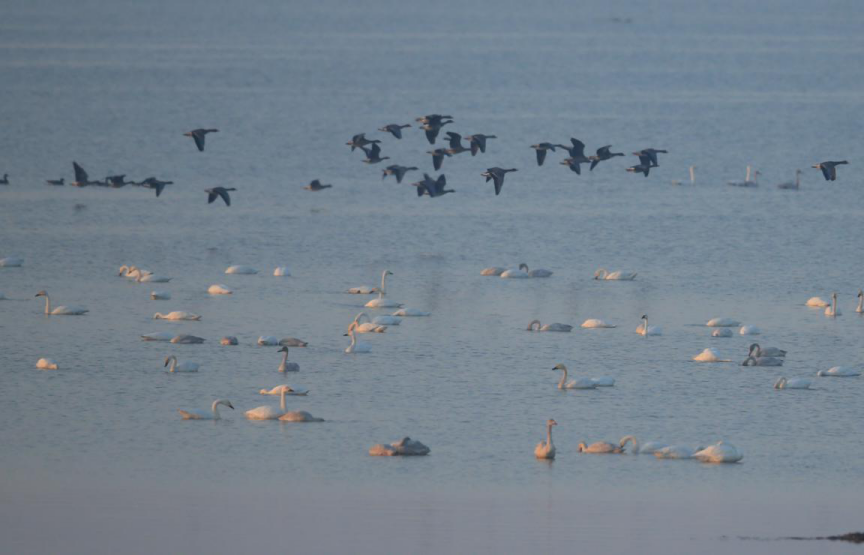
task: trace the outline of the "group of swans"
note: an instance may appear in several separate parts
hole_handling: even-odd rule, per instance
[[[616,271],[610,272],[603,268],[599,268],[595,273],[593,279],[597,280],[631,281],[636,279],[637,273],[633,272]]]
[[[35,295],[35,297],[45,297],[45,308],[44,313],[47,315],[82,315],[90,311],[82,306],[60,306],[52,308],[50,298],[46,291],[42,290]]]
[[[349,324],[348,333],[344,334],[346,336],[350,336],[351,342],[349,346],[345,348],[345,353],[352,354],[367,353],[371,352],[372,348],[371,344],[363,341],[358,341],[356,337],[356,329],[358,325],[356,321]]]
[[[162,276],[158,276],[147,270],[143,270],[133,265],[131,266],[124,265],[119,268],[118,276],[123,276],[139,283],[169,283],[172,278]]]
[[[288,387],[281,386],[278,393],[280,396],[280,405],[278,409],[269,405],[260,406],[245,412],[246,418],[250,420],[279,420],[285,422],[323,422],[324,419],[315,417],[305,411],[287,411],[286,404],[286,395],[288,395]]]
[[[746,187],[758,187],[758,179],[761,174],[759,170],[752,172],[753,179],[751,181],[751,167],[749,164],[747,167],[745,181],[730,181],[727,183],[731,186]]]
[[[598,387],[613,387],[615,384],[615,379],[610,377],[605,376],[596,378],[580,378],[568,381],[568,369],[564,364],[560,363],[553,367],[553,371],[563,371],[562,376],[557,387],[559,390],[572,389],[594,389]]]
[[[826,301],[819,297],[812,297],[807,300],[805,304],[807,307],[816,308],[825,308],[824,314],[829,317],[834,317],[842,315],[842,313],[837,305],[837,292],[831,294],[831,302]],[[856,313],[860,314],[864,314],[864,291],[859,290],[857,295],[858,301],[855,310]]]
[[[786,355],[786,351],[773,347],[762,348],[757,342],[750,345],[747,357],[741,366],[782,366],[784,361],[783,359]]]
[[[381,325],[373,322],[365,312],[360,312],[349,326],[348,332],[350,333],[352,324],[355,333],[384,333],[388,327],[387,325]]]
[[[594,454],[621,454],[625,452],[625,447],[628,442],[633,442],[632,454],[653,454],[660,459],[695,459],[708,463],[736,463],[743,459],[743,454],[731,444],[720,441],[706,448],[698,447],[694,449],[681,445],[669,445],[658,442],[648,442],[642,445],[632,434],[622,438],[618,444],[601,441],[590,444],[581,441],[577,448],[579,452]]]
[[[554,272],[544,269],[537,269],[531,270],[526,263],[520,263],[518,267],[509,269],[500,267],[489,267],[481,271],[481,276],[498,276],[504,278],[546,278],[551,276]]]
[[[558,323],[554,323],[542,325],[540,321],[535,319],[528,324],[527,331],[559,332],[571,332],[574,326]]]

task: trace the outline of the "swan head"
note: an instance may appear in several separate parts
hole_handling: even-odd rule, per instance
[[[124,272],[128,272],[129,271],[129,267],[126,265],[122,265],[119,269],[118,274],[116,275],[120,276],[124,274]]]
[[[586,446],[585,442],[580,442],[577,447],[578,452],[583,452],[587,450],[587,444]]]
[[[594,275],[594,279],[601,279],[607,275],[608,271],[603,268],[601,268],[596,271]]]
[[[387,270],[386,269],[383,273],[383,275],[387,276],[391,276],[394,275],[391,271]]]
[[[647,315],[642,315],[641,318],[641,320],[646,320],[647,322]]]
[[[566,371],[567,369],[565,365],[561,363],[560,363],[553,367],[553,371],[556,370],[561,370]]]
[[[752,343],[749,348],[748,354],[752,356],[755,350],[756,354],[755,356],[758,356],[758,354],[761,350],[760,344],[756,343]]]
[[[864,297],[864,291],[860,290],[859,291],[856,297],[860,298]]]
[[[529,331],[533,331],[536,324],[537,328],[541,328],[541,323],[540,321],[535,319],[529,323],[529,325],[527,329]]]
[[[549,419],[548,421],[547,419],[547,426],[557,426],[557,422],[553,419]]]
[[[47,296],[47,292],[44,290],[40,291],[34,297]]]

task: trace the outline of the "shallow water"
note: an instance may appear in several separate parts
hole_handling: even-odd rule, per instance
[[[864,483],[861,396],[864,378],[816,379],[814,391],[774,391],[775,378],[809,376],[835,365],[860,365],[864,320],[852,310],[861,279],[862,201],[854,156],[860,129],[864,9],[844,1],[814,13],[806,2],[711,5],[666,1],[646,13],[637,5],[501,4],[492,12],[481,4],[319,3],[315,8],[261,0],[239,7],[229,3],[19,3],[6,7],[0,48],[3,167],[14,185],[0,191],[0,256],[25,256],[24,268],[0,268],[0,290],[15,301],[0,301],[3,467],[7,491],[60,475],[79,485],[124,482],[207,489],[215,483],[241,488],[358,487],[368,492],[459,490],[513,492],[513,488],[637,492],[770,496],[780,489],[801,492],[800,504],[821,503],[838,524],[850,504],[831,505],[837,491]],[[342,143],[360,130],[383,140],[383,155],[429,172],[428,142],[413,128],[400,142],[373,130],[431,112],[453,114],[455,132],[496,134],[485,155],[445,159],[444,171],[457,194],[417,200],[413,186],[380,180],[380,167],[368,167]],[[431,313],[370,337],[372,354],[345,356],[344,329],[368,298],[341,293],[350,286],[376,284],[383,268],[391,269],[390,297]],[[617,440],[624,435],[694,445],[725,439],[746,453],[742,465],[714,466],[646,457],[578,455],[578,441]],[[616,159],[578,177],[559,165],[556,153],[539,169],[529,144],[574,136],[628,153],[647,146],[670,150],[648,179],[623,172],[633,157]],[[763,329],[756,341],[790,350],[783,369],[689,362],[706,346],[740,362],[753,338],[711,339],[703,323],[715,316],[733,317]],[[246,422],[241,411],[277,400],[256,391],[286,382],[313,390],[288,404],[327,419],[320,426]],[[73,158],[95,177],[124,171],[136,180],[151,175],[175,181],[159,199],[146,189],[47,188],[42,180],[70,174]],[[409,434],[433,448],[423,460],[378,460],[365,454],[370,445]],[[253,345],[258,335],[299,336],[311,345],[289,353],[302,367],[298,376],[279,377],[277,349]],[[552,367],[562,361],[575,376],[613,375],[615,389],[558,392]],[[478,276],[482,267],[523,263],[555,271],[548,280],[506,280]],[[587,318],[603,318],[619,328],[544,335],[524,331],[531,319],[577,325]],[[237,408],[220,422],[181,422],[176,408],[206,408],[214,398],[229,398]],[[45,288],[57,304],[83,304],[91,311],[84,317],[45,317],[34,292]],[[557,419],[558,460],[551,466],[532,459],[549,417]],[[203,346],[140,342],[139,335],[167,329],[207,337]],[[134,284],[114,274],[126,262],[175,278],[168,284]],[[802,305],[808,297],[838,291],[844,315],[834,320]],[[495,165],[518,168],[497,198],[479,173]],[[168,353],[203,364],[195,375],[168,375],[161,365]],[[726,187],[726,181],[742,179],[747,163],[763,169],[763,187],[753,190]],[[204,187],[236,186],[233,206],[205,205]],[[590,280],[600,266],[640,272],[634,283]],[[809,164],[837,157],[851,160],[829,184]],[[220,128],[200,154],[182,132],[201,125]],[[152,314],[183,309],[203,315],[201,322],[154,321]],[[742,534],[732,522],[700,531],[702,540]],[[665,335],[646,339],[633,333],[644,313]],[[801,191],[778,191],[773,184],[791,179],[795,168],[805,169]],[[261,268],[258,276],[223,275],[231,263]],[[674,186],[691,163],[696,165],[697,186]],[[34,370],[40,356],[58,359],[60,372]],[[300,188],[315,177],[335,187],[313,194]],[[205,289],[218,282],[236,290],[232,296],[209,296]],[[172,301],[150,301],[153,288],[172,291]],[[238,347],[219,347],[218,337],[231,334],[241,339]],[[276,265],[289,265],[292,278],[271,277]],[[767,521],[765,535],[794,533]],[[599,546],[602,530],[593,526],[584,533]],[[527,510],[502,522],[541,518]],[[427,551],[453,551],[438,540]],[[672,528],[648,531],[656,541]]]

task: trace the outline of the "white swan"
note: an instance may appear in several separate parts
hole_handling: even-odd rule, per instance
[[[0,258],[0,267],[20,267],[24,264],[24,259],[20,257],[6,257],[4,258]]]
[[[481,270],[481,276],[500,276],[507,269],[500,267],[491,267]]]
[[[233,290],[226,286],[222,284],[214,284],[209,286],[207,290],[208,294],[213,295],[228,295],[233,294]]]
[[[220,339],[220,345],[228,346],[233,345],[238,345],[238,341],[236,337],[234,336],[225,336]]]
[[[36,297],[45,296],[45,309],[44,313],[47,315],[83,315],[90,311],[82,306],[61,306],[51,309],[51,302],[47,292],[43,290],[39,292],[35,295]]]
[[[275,336],[260,336],[257,340],[257,345],[262,346],[279,346],[279,339]]]
[[[826,370],[820,370],[817,372],[817,376],[822,377],[855,377],[861,375],[860,371],[856,370],[855,368],[849,367],[836,366]]]
[[[832,317],[840,316],[842,314],[837,305],[837,292],[832,293],[832,304],[826,308],[824,312],[825,316]]]
[[[786,357],[787,351],[774,347],[767,347],[763,349],[758,343],[752,343],[749,348],[749,354],[757,358],[762,357]]]
[[[761,335],[761,329],[756,326],[750,325],[745,325],[740,327],[739,332],[740,335]]]
[[[413,440],[405,436],[402,440],[389,444],[375,444],[369,451],[369,455],[374,456],[423,456],[428,455],[430,449],[419,441]]]
[[[855,312],[860,314],[864,312],[864,290],[859,290],[859,291],[857,295],[858,299],[858,303]]]
[[[288,267],[282,266],[274,268],[273,276],[278,277],[290,277],[291,273]]]
[[[401,324],[401,318],[396,316],[388,315],[381,315],[377,316],[371,320],[372,324],[376,325],[391,326],[397,326]]]
[[[187,361],[180,363],[178,363],[176,356],[173,355],[166,357],[164,366],[170,366],[168,372],[172,373],[177,372],[197,372],[200,366],[198,363]]]
[[[720,338],[726,338],[731,337],[734,335],[731,329],[727,328],[718,328],[711,331],[711,337]]]
[[[523,268],[530,278],[546,278],[550,277],[553,273],[552,271],[545,269],[535,269],[533,270],[529,269],[528,265],[524,263],[520,263],[519,268],[521,271]]]
[[[813,380],[801,378],[788,379],[784,377],[780,377],[774,384],[774,389],[810,389]]]
[[[183,311],[173,311],[165,314],[158,312],[154,314],[153,319],[177,320],[181,320],[196,321],[201,320],[201,316],[196,314]]]
[[[624,450],[621,446],[602,441],[599,441],[588,445],[584,442],[580,442],[577,447],[578,452],[597,454],[619,454],[624,452]]]
[[[559,332],[568,332],[572,331],[572,327],[573,326],[559,323],[555,323],[543,325],[542,326],[540,321],[535,319],[528,325],[527,331]]]
[[[704,448],[701,446],[694,448],[683,445],[670,445],[654,452],[655,457],[659,459],[691,459],[695,453],[700,451]]]
[[[279,391],[280,399],[280,404],[279,408],[268,405],[260,406],[245,412],[246,418],[250,420],[275,420],[286,414],[286,390],[283,386]]]
[[[431,316],[431,312],[427,312],[412,308],[403,308],[396,311],[391,315],[398,317],[426,317]]]
[[[817,308],[822,308],[830,306],[830,303],[826,301],[819,297],[812,297],[805,302],[805,306]]]
[[[152,272],[143,272],[139,270],[137,277],[135,281],[139,283],[165,283],[170,282],[172,278],[168,277],[154,275]]]
[[[159,290],[152,290],[150,294],[151,300],[171,300],[171,293],[167,291]]]
[[[598,386],[592,378],[579,378],[575,380],[567,381],[568,373],[567,367],[559,362],[552,370],[559,370],[563,371],[562,377],[558,384],[557,388],[560,390],[569,389],[594,389]]]
[[[278,352],[284,353],[282,360],[278,369],[279,373],[292,372],[296,372],[300,370],[299,364],[294,362],[288,362],[288,355],[289,349],[287,346],[283,346]]]
[[[360,312],[355,318],[352,323],[356,324],[355,329],[356,333],[382,333],[386,331],[388,325],[381,325],[373,323],[369,317],[365,312]],[[365,318],[366,322],[361,321]]]
[[[292,387],[286,384],[282,385],[276,386],[269,390],[265,389],[262,389],[258,392],[262,395],[281,395],[283,388],[285,391],[286,395],[300,396],[304,396],[308,395],[309,391],[308,389],[297,387],[292,388]]]
[[[356,324],[353,323],[349,326],[349,330],[346,336],[350,336],[351,342],[349,346],[345,349],[345,353],[367,353],[371,351],[371,344],[365,342],[357,341],[355,331]]]
[[[279,421],[286,422],[324,422],[323,418],[314,417],[313,415],[306,411],[288,411],[278,418]]]
[[[254,267],[242,265],[232,265],[225,270],[225,274],[233,274],[250,275],[257,274],[258,270]]]
[[[703,462],[710,463],[736,463],[743,459],[743,454],[737,448],[730,444],[721,441],[716,444],[696,452],[693,457]]]
[[[598,329],[601,328],[615,328],[616,326],[608,324],[604,321],[600,319],[586,319],[581,325],[582,328]]]
[[[48,358],[40,358],[36,364],[36,368],[40,369],[49,370],[59,370],[59,365],[55,360]]]
[[[388,275],[394,275],[389,270],[385,270],[382,274],[381,285],[378,291],[378,298],[368,301],[364,306],[368,308],[399,308],[403,305],[396,301],[385,298],[386,292],[386,279]]]
[[[178,411],[181,415],[183,420],[220,420],[221,418],[218,410],[218,406],[221,405],[225,406],[233,410],[234,408],[231,402],[225,399],[214,400],[211,406],[211,411],[209,412],[201,410],[186,410],[178,409]]]
[[[662,335],[662,328],[655,326],[649,326],[648,323],[647,315],[643,315],[641,318],[643,322],[636,328],[636,333],[643,336],[658,336]]]
[[[707,348],[697,355],[692,358],[693,361],[706,363],[721,362],[733,362],[730,360],[724,359],[720,359],[719,355],[715,349],[711,348]]]
[[[141,341],[170,341],[175,335],[171,332],[156,332],[153,333],[141,335]]]
[[[630,453],[634,455],[641,454],[652,454],[661,449],[667,447],[667,444],[659,442],[651,441],[641,444],[633,435],[628,435],[621,438],[619,446],[623,449],[629,441],[634,445]]]
[[[595,272],[594,277],[595,280],[608,280],[627,281],[631,281],[635,279],[638,273],[632,272],[616,271],[610,272],[603,268],[600,268]]]
[[[691,186],[695,184],[695,166],[691,165],[689,168],[689,180]],[[680,186],[683,182],[680,180],[672,180],[670,184]]]
[[[119,268],[117,276],[122,276],[128,279],[137,279],[139,271],[137,267],[133,265],[124,265]]]
[[[523,264],[520,264],[519,268],[511,269],[506,270],[500,274],[501,278],[519,279],[523,279],[530,278],[530,276],[526,270],[522,269],[528,267]]]
[[[551,460],[555,458],[556,450],[552,438],[552,427],[557,425],[556,421],[550,418],[547,422],[547,439],[537,444],[534,451],[535,457],[541,459]]]
[[[705,325],[708,327],[737,327],[741,325],[739,321],[729,318],[718,318],[720,317],[709,320]]]

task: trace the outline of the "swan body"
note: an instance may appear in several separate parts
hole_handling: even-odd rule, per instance
[[[279,421],[286,422],[324,422],[323,418],[315,417],[306,411],[288,411],[278,418]]]
[[[490,267],[482,270],[481,273],[482,276],[500,276],[507,269],[500,267]]]
[[[292,337],[285,337],[280,339],[278,343],[280,346],[293,347],[308,347],[308,342]]]
[[[24,259],[20,257],[6,257],[4,258],[0,258],[0,267],[20,267],[24,264]]]
[[[751,355],[758,358],[761,357],[786,357],[787,351],[774,347],[767,347],[763,349],[758,343],[754,343],[750,345],[749,350]]]
[[[351,342],[349,346],[345,349],[345,353],[351,354],[358,353],[366,353],[371,352],[371,344],[361,341],[357,341],[355,331],[356,324],[352,323],[349,327],[349,331],[346,335],[350,336]]]
[[[178,363],[176,356],[172,355],[165,359],[165,363],[164,366],[168,367],[170,362],[169,373],[182,372],[197,372],[200,366],[198,363],[187,361],[180,363]]]
[[[614,387],[615,383],[615,379],[607,376],[600,376],[602,377],[592,378],[591,379],[594,383],[596,387]]]
[[[667,444],[652,441],[641,444],[633,435],[628,435],[621,438],[619,445],[623,449],[628,442],[632,442],[633,446],[630,453],[634,455],[641,454],[652,454],[661,449],[667,447]]]
[[[257,341],[257,345],[262,346],[279,346],[279,339],[274,336],[260,336]]]
[[[368,308],[399,308],[403,305],[397,301],[396,301],[379,296],[378,298],[368,301],[364,306]]]
[[[277,420],[287,412],[286,407],[286,398],[287,392],[285,387],[280,387],[280,391],[278,393],[280,396],[280,403],[279,408],[268,405],[260,406],[245,412],[246,418],[250,420]]]
[[[361,286],[362,287],[357,287],[349,288],[346,292],[350,294],[372,294],[378,292],[377,288]]]
[[[289,268],[282,266],[274,268],[273,276],[278,277],[290,277],[291,275]]]
[[[716,444],[696,452],[693,457],[703,462],[710,463],[736,463],[743,459],[743,454],[736,448],[732,445],[721,441]]]
[[[510,269],[506,270],[500,274],[500,278],[521,279],[530,278],[528,272],[521,269],[520,267],[516,269]]]
[[[615,271],[611,272],[603,268],[600,268],[595,272],[594,277],[595,280],[607,280],[630,281],[634,280],[638,274],[634,272]]]
[[[138,275],[135,281],[139,283],[166,283],[170,282],[172,278],[168,277],[160,276],[155,275],[150,272],[143,272],[139,270]]]
[[[554,272],[544,269],[536,269],[532,270],[524,263],[519,264],[519,270],[523,270],[527,275],[527,277],[534,278],[546,278],[551,276]]]
[[[59,370],[59,365],[55,360],[48,358],[40,358],[36,364],[36,368],[40,369],[49,370]]]
[[[824,312],[825,316],[832,317],[840,316],[842,314],[837,305],[837,294],[833,292],[832,297],[832,304],[826,308]]]
[[[556,450],[552,438],[552,427],[557,425],[556,421],[550,418],[547,422],[547,439],[537,444],[534,451],[535,457],[539,459],[551,460],[555,458]]]
[[[855,377],[861,375],[860,371],[850,367],[835,366],[827,370],[820,370],[817,372],[817,376],[822,377]]]
[[[702,447],[693,448],[682,445],[669,445],[671,446],[664,447],[654,452],[655,457],[659,459],[688,459],[693,458],[694,453],[701,451]]]
[[[731,337],[734,335],[731,329],[727,328],[718,328],[711,331],[711,337],[722,338],[726,338]]]
[[[288,354],[289,350],[287,346],[283,346],[278,352],[284,352],[283,358],[278,369],[279,373],[292,372],[296,372],[300,370],[299,364],[294,362],[288,362]]]
[[[812,297],[804,304],[809,307],[813,307],[822,308],[830,306],[830,303],[826,301],[819,297]]]
[[[705,324],[708,327],[737,327],[741,325],[739,321],[729,318],[713,318]]]
[[[375,325],[393,326],[397,326],[401,324],[401,318],[396,316],[388,315],[381,315],[372,319],[371,322]]]
[[[225,406],[233,410],[234,408],[231,402],[225,399],[219,399],[221,400],[216,400],[212,403],[210,412],[199,410],[190,410],[190,411],[179,409],[177,410],[181,415],[183,420],[220,420],[221,418],[218,410],[218,406],[221,405]]]
[[[388,325],[381,325],[373,323],[365,312],[360,312],[351,323],[356,324],[355,329],[356,333],[382,333],[386,331]],[[362,322],[365,318],[366,322]]]
[[[238,341],[236,337],[232,336],[225,336],[220,339],[220,345],[224,345],[228,346],[233,345],[238,345]]]
[[[649,326],[647,316],[643,314],[642,318],[643,322],[636,328],[636,333],[643,336],[658,336],[662,335],[662,328],[655,326]]]
[[[150,294],[151,300],[171,300],[171,293],[167,291],[157,290],[153,290]]]
[[[207,292],[211,295],[228,295],[233,294],[233,290],[226,286],[221,284],[214,284],[209,286]]]
[[[539,320],[534,320],[528,325],[527,331],[557,332],[570,332],[574,326],[558,323],[554,323],[543,325],[542,326]]]
[[[276,386],[269,390],[265,389],[261,389],[259,393],[262,395],[281,395],[283,388],[286,395],[301,396],[306,396],[310,390],[303,388],[293,388],[287,384],[283,385]]]
[[[571,389],[594,389],[597,387],[597,383],[591,378],[580,378],[573,380],[567,381],[568,373],[567,367],[565,365],[558,363],[552,370],[559,370],[563,371],[562,377],[558,384],[557,388],[560,390]]]
[[[624,450],[621,446],[602,441],[599,441],[588,445],[584,442],[580,442],[577,447],[579,452],[595,454],[619,454],[624,452]]]
[[[783,359],[774,357],[755,357],[751,355],[742,363],[742,366],[783,366]]]
[[[35,297],[44,296],[45,298],[45,308],[44,313],[47,315],[82,315],[90,311],[82,306],[60,306],[52,308],[50,299],[47,293],[43,290],[36,294]]]
[[[225,270],[225,274],[233,274],[250,275],[257,274],[258,270],[254,267],[242,265],[234,265],[229,267]]]
[[[802,378],[797,378],[789,379],[782,377],[775,382],[774,387],[776,389],[810,389],[813,380]]]
[[[145,334],[141,336],[142,341],[170,341],[174,336],[174,334],[170,332],[154,332],[156,333]]]
[[[181,334],[171,338],[169,343],[176,344],[200,344],[205,342],[205,339],[200,337],[188,334]]]
[[[177,320],[197,321],[201,319],[201,316],[196,314],[183,311],[173,311],[166,314],[163,314],[158,312],[154,314],[154,319]]]
[[[586,319],[581,325],[582,328],[589,328],[593,329],[602,328],[615,328],[616,326],[608,324],[604,321],[600,319]]]
[[[718,354],[716,350],[712,348],[707,348],[699,354],[693,357],[692,361],[701,362],[730,362],[732,360],[720,359]]]
[[[393,316],[400,317],[426,317],[431,316],[431,312],[427,312],[412,308],[403,308],[393,313]]]
[[[374,456],[424,456],[429,454],[430,450],[427,446],[418,441],[406,437],[391,444],[378,444],[369,449],[369,455]]]
[[[749,325],[745,325],[740,327],[739,332],[740,335],[761,335],[761,329],[755,326]]]

